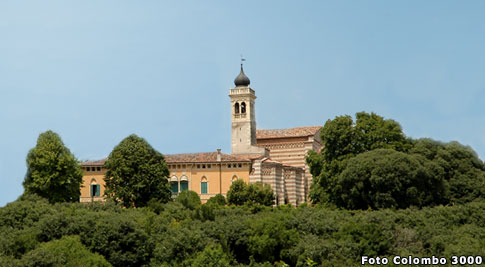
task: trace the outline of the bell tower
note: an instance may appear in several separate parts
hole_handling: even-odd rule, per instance
[[[249,87],[250,81],[243,71],[243,64],[241,64],[240,74],[234,79],[235,88],[231,88],[229,96],[231,101],[232,141],[232,154],[241,154],[264,153],[265,149],[260,147],[256,147],[256,131],[255,108],[255,91]]]

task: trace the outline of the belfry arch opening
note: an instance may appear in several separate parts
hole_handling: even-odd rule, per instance
[[[240,111],[239,107],[239,103],[236,102],[234,106],[235,112],[235,114],[239,114],[239,109]]]
[[[246,113],[246,104],[247,103],[243,102],[241,104],[241,113],[244,114]]]

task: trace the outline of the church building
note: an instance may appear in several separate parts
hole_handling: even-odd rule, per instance
[[[169,183],[174,198],[180,191],[191,190],[198,193],[203,203],[217,194],[226,195],[232,183],[237,179],[241,179],[247,183],[262,182],[270,185],[275,193],[275,205],[289,203],[296,205],[307,201],[312,178],[305,160],[305,156],[309,150],[318,151],[321,147],[320,134],[321,126],[302,127],[270,130],[259,130],[256,126],[255,107],[256,93],[250,86],[250,80],[244,73],[242,63],[239,75],[234,79],[235,87],[230,89],[232,134],[231,135],[231,154],[222,153],[220,149],[212,152],[164,155],[170,172]],[[81,162],[84,174],[80,202],[104,201],[104,176],[106,172],[103,160]]]

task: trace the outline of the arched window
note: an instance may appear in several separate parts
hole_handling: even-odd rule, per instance
[[[175,175],[171,177],[170,180],[171,189],[171,193],[178,193],[179,190],[178,179]]]
[[[244,114],[246,113],[246,104],[247,103],[243,102],[241,104],[241,113]]]
[[[180,178],[180,191],[187,191],[188,189],[188,180],[187,175],[186,177],[185,175]]]
[[[201,180],[201,194],[207,194],[208,192],[208,184],[206,176],[205,178],[204,176]]]
[[[97,182],[96,179],[93,178],[91,181],[90,186],[90,196],[93,197],[99,197],[100,195],[100,186]]]
[[[235,110],[235,114],[239,114],[239,103],[236,102],[234,106]]]
[[[238,180],[238,177],[235,175],[234,175],[231,180],[231,184],[237,180]]]

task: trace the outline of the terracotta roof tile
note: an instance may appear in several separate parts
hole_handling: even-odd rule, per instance
[[[201,153],[193,153],[179,154],[165,155],[165,159],[167,163],[181,163],[204,162],[217,162],[217,152],[205,152]],[[255,158],[261,157],[262,156],[251,154],[237,155],[233,155],[221,153],[221,162],[249,161]]]
[[[105,162],[107,159],[108,158],[104,158],[104,159],[92,161],[85,161],[80,163],[82,167],[83,166],[103,166]]]
[[[263,164],[277,165],[281,165],[282,167],[295,169],[299,169],[304,170],[303,168],[291,166],[292,165],[288,165],[278,161],[273,160],[269,158],[267,158],[262,161]]]
[[[201,162],[199,163],[208,162],[217,162],[217,152],[204,152],[202,153],[194,153],[174,154],[170,154],[164,155],[166,163],[194,163]],[[254,159],[263,157],[263,155],[253,154],[245,154],[233,155],[221,153],[221,161],[224,162],[242,162],[240,161],[248,162]],[[93,161],[87,161],[81,162],[81,166],[103,166],[107,158],[99,160]]]
[[[300,127],[283,129],[279,129],[257,130],[256,133],[256,138],[259,139],[283,138],[290,137],[296,137],[311,136],[316,134],[318,130],[319,130],[323,127],[321,126],[312,126],[308,127]]]

